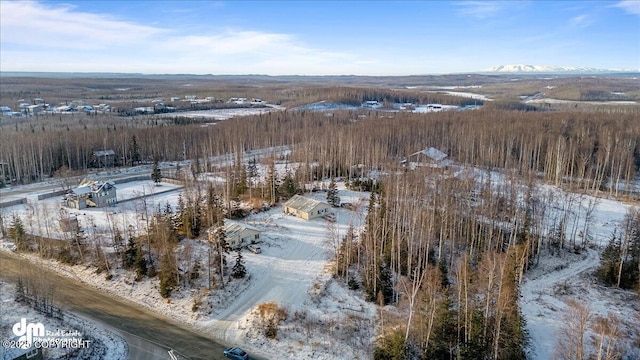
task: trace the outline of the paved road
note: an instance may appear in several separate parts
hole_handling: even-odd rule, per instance
[[[172,348],[192,359],[225,359],[222,354],[224,346],[212,340],[186,329],[181,326],[139,307],[134,304],[95,289],[69,278],[63,277],[45,269],[40,269],[39,273],[21,270],[35,267],[31,262],[4,251],[0,251],[0,279],[14,281],[20,276],[45,276],[48,281],[55,285],[55,296],[57,305],[69,311],[104,324],[113,329],[117,330],[128,343],[130,351],[129,359],[137,360],[168,359],[167,348]]]

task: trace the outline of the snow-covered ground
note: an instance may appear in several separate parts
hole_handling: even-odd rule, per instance
[[[51,238],[62,239],[68,238],[70,234],[63,231],[60,225],[60,219],[71,217],[77,218],[80,226],[90,240],[99,240],[106,244],[110,242],[113,236],[113,232],[117,227],[123,235],[132,230],[134,235],[140,235],[146,228],[146,220],[136,215],[144,212],[145,201],[136,198],[146,195],[147,216],[152,215],[154,211],[168,203],[176,205],[181,186],[163,182],[158,185],[150,180],[123,183],[116,185],[118,204],[112,207],[96,208],[87,208],[79,210],[61,206],[62,196],[58,196],[38,201],[31,195],[27,195],[28,203],[5,208],[0,210],[9,223],[14,215],[20,217],[27,233]]]
[[[438,90],[436,91],[431,91],[429,92],[446,94],[448,95],[461,97],[480,100],[485,101],[493,101],[493,99],[487,97],[486,95],[475,93],[470,92],[454,91],[449,90],[445,91]]]
[[[336,223],[331,223],[321,218],[308,221],[284,214],[281,206],[244,218],[245,222],[262,231],[262,253],[258,254],[242,251],[248,273],[247,278],[239,280],[225,278],[225,289],[208,290],[206,284],[206,273],[199,280],[200,287],[192,289],[185,287],[174,290],[169,301],[160,297],[158,278],[135,281],[135,274],[118,268],[111,269],[112,280],[107,280],[104,273],[97,275],[94,268],[81,266],[68,266],[52,260],[37,260],[55,271],[131,301],[191,326],[201,332],[271,358],[286,358],[293,352],[300,358],[312,359],[357,358],[369,358],[375,333],[375,307],[331,278],[331,259],[333,255],[334,239],[342,239],[350,223],[357,229],[363,224],[369,194],[349,191],[339,182],[340,201],[359,205],[356,211],[336,207]],[[93,225],[86,230],[87,238],[102,237],[105,245],[109,244],[110,228],[130,229],[135,233],[143,233],[146,223],[136,215],[143,205],[142,200],[132,200],[107,209],[68,210],[75,215],[83,226]],[[274,302],[288,311],[289,317],[282,323],[277,340],[269,340],[251,325],[255,320],[254,308],[265,302]],[[190,261],[207,262],[208,247],[204,241],[184,239],[175,251],[182,260],[190,255]],[[126,198],[159,189],[171,189],[168,183],[156,188],[148,181],[125,183],[117,190]],[[180,190],[153,196],[147,199],[148,214],[157,207],[164,208],[166,202],[175,207]],[[9,209],[28,220],[30,214],[28,206],[20,205]],[[47,233],[39,221],[32,221],[34,233]],[[281,163],[276,166],[277,172],[282,173],[296,164]],[[325,201],[326,192],[318,192],[306,195]],[[235,262],[235,251],[226,256],[231,267]],[[54,207],[60,199],[53,199],[49,207]],[[264,166],[260,166],[259,174],[266,174]],[[311,322],[315,325],[310,330],[304,327]],[[21,256],[35,258],[37,255],[23,254]],[[194,311],[194,303],[198,303],[198,309]],[[303,340],[312,337],[310,343]]]
[[[576,244],[581,245],[584,238],[581,233],[585,225],[585,217],[589,206],[594,207],[589,228],[588,247],[580,255],[566,250],[551,256],[545,249],[540,257],[540,263],[526,274],[521,289],[522,298],[520,302],[521,310],[526,320],[526,327],[531,339],[528,359],[539,360],[557,358],[556,349],[566,327],[566,319],[570,314],[569,301],[576,301],[591,310],[592,317],[601,316],[606,318],[613,314],[622,320],[620,327],[624,340],[618,344],[623,356],[629,359],[640,359],[640,349],[637,344],[640,339],[640,297],[629,291],[607,288],[599,284],[593,274],[600,264],[600,253],[609,241],[614,231],[620,224],[631,205],[617,200],[594,197],[590,195],[568,193],[549,185],[544,185],[539,188],[541,193],[547,193],[545,197],[553,212],[559,212],[561,207],[567,207],[568,218],[567,239],[576,238]],[[594,352],[590,337],[593,333],[589,330],[585,336],[588,353]]]
[[[263,114],[268,112],[285,110],[284,108],[276,105],[271,105],[267,107],[249,108],[216,109],[212,110],[207,110],[191,111],[175,113],[158,114],[157,117],[170,117],[172,118],[177,116],[198,119],[225,120],[238,117]]]
[[[133,273],[114,268],[112,280],[106,280],[103,274],[95,274],[95,269],[84,267],[71,267],[47,260],[40,260],[55,270],[189,325],[205,334],[213,335],[229,343],[238,345],[271,358],[288,358],[292,354],[303,359],[369,358],[376,329],[376,308],[331,278],[332,247],[329,234],[333,231],[341,238],[350,223],[357,228],[363,223],[368,194],[349,191],[339,182],[341,202],[360,203],[358,210],[336,209],[337,220],[332,229],[324,218],[307,221],[283,214],[281,206],[247,217],[244,221],[262,231],[262,254],[243,252],[249,277],[241,280],[231,280],[224,289],[208,290],[200,280],[201,288],[175,290],[170,301],[160,297],[157,278],[136,282]],[[527,273],[521,289],[522,297],[520,304],[531,338],[530,359],[553,359],[558,333],[562,328],[562,319],[568,312],[567,300],[575,299],[588,306],[594,314],[605,316],[610,312],[617,314],[629,335],[640,328],[640,300],[631,293],[602,287],[595,282],[590,273],[599,265],[599,253],[631,205],[612,199],[597,198],[586,194],[570,194],[550,185],[539,185],[535,193],[553,214],[568,210],[566,236],[581,246],[587,209],[594,206],[588,231],[590,247],[579,255],[564,253],[560,256],[542,255],[538,266]],[[139,235],[146,230],[146,219],[136,216],[145,204],[140,200],[133,200],[105,209],[89,209],[68,211],[77,216],[88,237],[108,239],[113,226]],[[56,221],[60,198],[54,198],[4,209],[5,216],[15,213],[23,218],[27,232],[49,236],[59,227]],[[156,188],[149,180],[118,185],[118,198],[122,200],[143,194],[156,194],[146,199],[147,217],[156,209],[168,203],[175,208],[181,189],[158,195],[158,191],[175,189],[175,185],[165,184]],[[276,340],[266,338],[256,325],[258,317],[255,310],[258,305],[272,300],[287,311],[289,317],[281,323]],[[453,166],[453,175],[489,180],[497,187],[508,183],[508,176],[499,172]],[[182,257],[189,253],[203,264],[207,259],[207,245],[200,240],[186,239],[180,243],[177,253]],[[292,171],[299,164],[280,162],[276,164],[276,171],[282,175],[288,170]],[[620,345],[638,358],[630,341]],[[259,177],[265,178],[267,170],[264,165],[258,164]],[[326,193],[319,192],[309,195],[325,201]],[[236,254],[232,252],[226,258],[232,267]],[[204,174],[205,178],[223,180],[214,174]],[[544,224],[548,232],[554,224]],[[193,311],[196,301],[199,307]]]
[[[53,333],[59,331],[74,335],[69,338],[85,339],[90,341],[87,346],[78,357],[71,357],[71,359],[82,358],[113,360],[122,360],[127,359],[128,349],[126,342],[115,334],[97,324],[88,321],[69,313],[64,313],[63,320],[48,317],[21,303],[15,302],[15,285],[6,283],[0,281],[0,340],[14,339],[13,325],[25,318],[27,323],[40,323],[44,325],[45,331]],[[61,359],[72,353],[73,349],[66,349],[55,347],[43,349],[44,359]],[[0,345],[0,358],[5,359],[3,352],[4,348]],[[62,341],[63,336],[51,336]]]
[[[531,342],[527,358],[534,360],[543,360],[557,358],[558,339],[563,339],[563,331],[566,331],[566,322],[571,313],[569,301],[575,301],[589,309],[592,319],[597,316],[611,319],[612,314],[620,320],[619,330],[623,338],[617,344],[624,359],[640,359],[640,349],[637,344],[640,337],[640,298],[631,292],[603,287],[594,278],[592,273],[599,265],[599,255],[597,250],[588,248],[581,254],[565,252],[560,256],[543,256],[538,266],[526,274],[521,290],[522,298],[520,302],[521,310],[526,320],[526,326]],[[592,331],[587,331],[585,342],[588,354],[594,354],[594,346],[591,342]]]
[[[525,103],[530,104],[543,104],[547,103],[552,104],[580,104],[603,105],[638,105],[638,102],[634,101],[581,101],[567,100],[548,98],[537,98],[533,99],[524,101]]]
[[[544,207],[546,221],[542,223],[541,234],[553,234],[561,221],[565,220],[566,250],[551,252],[545,248],[540,255],[539,262],[526,272],[521,287],[520,305],[531,341],[528,350],[528,358],[532,360],[557,359],[556,348],[564,330],[567,316],[571,314],[570,301],[576,301],[590,309],[593,319],[597,316],[608,317],[611,313],[621,319],[620,331],[624,339],[618,345],[626,359],[640,359],[640,297],[632,292],[602,286],[592,274],[600,266],[600,254],[633,204],[610,198],[598,197],[585,193],[570,193],[550,184],[537,184],[532,194],[537,201],[538,212]],[[483,184],[490,182],[496,191],[509,184],[510,176],[504,173],[469,167],[452,166],[452,175],[472,179]],[[525,185],[515,185],[519,203],[524,204]],[[588,352],[593,353],[591,339],[592,331],[588,331],[585,340]],[[588,246],[579,255],[572,251],[574,243],[576,247]],[[584,226],[588,217],[588,227]]]

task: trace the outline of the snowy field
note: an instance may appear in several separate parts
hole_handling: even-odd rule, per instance
[[[176,205],[181,186],[162,182],[158,186],[150,180],[123,183],[116,185],[118,204],[112,207],[96,208],[87,208],[78,210],[62,206],[63,196],[58,196],[38,201],[31,196],[27,197],[28,203],[1,209],[4,217],[10,222],[13,214],[21,218],[27,233],[57,239],[65,239],[70,236],[69,232],[64,232],[60,225],[60,220],[64,218],[75,217],[89,239],[101,241],[105,244],[110,243],[116,228],[126,235],[131,230],[134,235],[140,235],[146,228],[146,221],[138,215],[144,213],[145,201],[147,217],[152,215],[154,211],[168,203]],[[146,201],[134,198],[146,195]]]
[[[6,283],[0,281],[0,340],[11,339],[15,336],[12,330],[13,324],[20,322],[21,318],[25,318],[27,323],[42,323],[47,331],[53,332],[60,330],[72,333],[78,332],[82,338],[90,341],[89,346],[74,358],[83,358],[113,360],[127,360],[128,348],[126,342],[121,338],[107,329],[69,313],[64,313],[63,320],[48,317],[21,303],[15,302],[15,285]],[[43,350],[44,359],[65,359],[67,355],[71,355],[71,349],[53,348],[48,348]],[[4,348],[0,345],[0,358],[5,359]]]
[[[486,101],[492,101],[494,100],[489,98],[485,95],[476,93],[469,92],[455,91],[441,91],[437,90],[435,91],[431,91],[429,92],[445,94],[449,95],[479,100]]]
[[[270,105],[269,107],[251,108],[216,109],[210,110],[189,111],[185,112],[161,114],[154,116],[161,117],[170,117],[172,118],[177,116],[198,119],[223,120],[227,120],[233,118],[247,116],[264,114],[273,111],[281,111],[285,108],[274,105]]]
[[[525,103],[530,104],[543,104],[547,103],[552,104],[580,104],[603,105],[638,105],[638,102],[634,101],[581,101],[567,100],[548,98],[538,98],[524,101]]]

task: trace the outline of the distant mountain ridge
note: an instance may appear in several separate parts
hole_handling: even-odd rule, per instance
[[[492,67],[483,71],[489,73],[609,73],[632,72],[637,72],[640,70],[626,69],[601,69],[586,67],[556,66],[533,65],[523,64],[511,64],[509,65],[500,65]]]

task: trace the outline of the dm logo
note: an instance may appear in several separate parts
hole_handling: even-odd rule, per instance
[[[31,347],[34,337],[41,337],[45,336],[45,326],[41,323],[27,323],[25,318],[21,318],[21,321],[15,324],[12,329],[14,334],[18,337],[18,343],[22,345],[21,347],[26,349]]]

